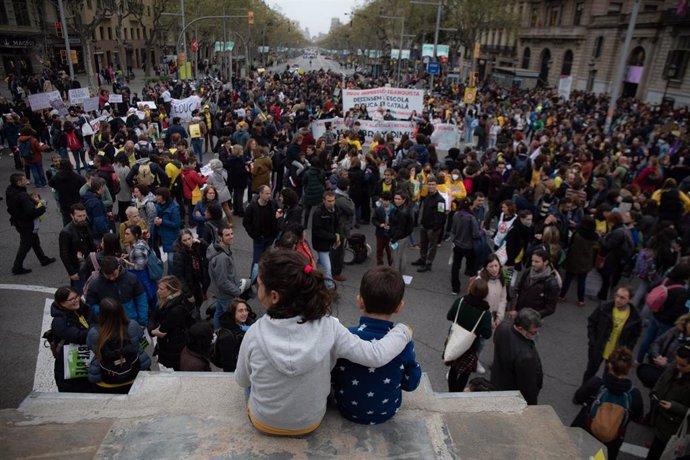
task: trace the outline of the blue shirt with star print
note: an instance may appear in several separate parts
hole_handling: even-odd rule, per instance
[[[364,424],[375,424],[382,423],[393,417],[398,411],[402,401],[402,390],[414,391],[419,384],[421,376],[421,367],[416,361],[413,341],[410,341],[403,352],[382,368],[368,368],[343,359],[338,360],[331,376],[334,397],[342,416],[354,422]],[[361,316],[359,325],[348,329],[364,340],[374,341],[382,338],[395,326],[393,322]]]

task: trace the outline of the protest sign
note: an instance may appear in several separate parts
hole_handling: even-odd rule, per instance
[[[171,104],[171,112],[170,114],[171,118],[178,117],[183,121],[190,121],[192,117],[192,111],[200,109],[202,99],[198,96],[191,96],[184,99],[172,99]]]
[[[197,123],[195,124],[190,124],[189,127],[189,132],[190,136],[192,139],[201,137],[201,133],[199,124]]]
[[[108,102],[111,103],[121,103],[123,102],[122,95],[120,94],[114,94],[110,93],[109,96]]]
[[[70,89],[68,92],[70,105],[76,105],[81,104],[84,100],[90,98],[89,89],[88,87],[86,88],[82,88]]]
[[[51,107],[55,110],[57,110],[58,114],[62,117],[64,117],[68,115],[68,110],[62,99],[54,99],[50,101]]]
[[[87,112],[97,111],[99,107],[99,97],[97,96],[93,96],[95,97],[90,97],[82,101],[84,112],[89,113]]]
[[[157,107],[154,101],[141,101],[137,103],[138,108],[143,111],[144,107],[146,107],[151,110],[155,110]]]
[[[64,377],[66,380],[71,379],[87,377],[89,365],[93,358],[93,354],[87,345],[66,344],[63,345],[64,357],[63,361]]]
[[[414,122],[404,120],[384,121],[360,120],[360,125],[361,129],[365,134],[365,145],[370,144],[375,134],[379,133],[384,137],[389,133],[393,135],[394,141],[398,142],[404,133],[411,137],[415,127]],[[431,141],[439,150],[446,150],[456,146],[459,139],[459,134],[456,125],[444,123],[434,124],[434,131],[431,137]],[[325,124],[330,122],[335,132],[339,133],[348,129],[341,118],[315,120],[311,125],[313,137],[317,139],[325,133],[326,129]]]
[[[343,92],[343,109],[345,113],[356,106],[365,105],[370,116],[372,116],[380,106],[385,110],[390,110],[392,115],[398,119],[405,119],[410,117],[413,110],[422,114],[424,99],[424,90],[382,87],[364,90],[345,89]]]
[[[50,103],[53,100],[61,100],[60,91],[51,91],[53,92],[40,93],[32,94],[28,96],[28,102],[31,107],[32,111],[36,111],[53,108]]]

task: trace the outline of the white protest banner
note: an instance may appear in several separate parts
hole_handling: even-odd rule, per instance
[[[121,103],[123,102],[122,95],[120,94],[114,94],[110,93],[109,96],[108,102],[111,103]]]
[[[82,88],[71,89],[68,91],[69,99],[69,104],[74,105],[81,104],[84,100],[89,98],[90,96],[88,87]]]
[[[419,113],[423,112],[424,96],[424,90],[383,87],[364,90],[345,89],[343,92],[343,108],[344,112],[351,109],[355,106],[365,105],[370,116],[381,106],[385,110],[390,110],[392,115],[398,119],[405,119],[411,116],[412,111]]]
[[[388,133],[392,134],[396,142],[399,141],[403,134],[411,135],[414,129],[414,122],[403,120],[382,121],[364,120],[359,120],[361,129],[365,134],[365,144],[370,144],[375,134],[379,133],[385,137]],[[315,138],[320,137],[326,130],[325,126],[326,122],[330,122],[337,133],[348,129],[341,118],[337,118],[329,119],[317,120],[312,123],[312,133]]]
[[[561,75],[559,82],[558,90],[558,94],[566,101],[568,101],[570,96],[572,85],[572,80],[573,80],[571,75]]]
[[[90,97],[82,101],[84,112],[89,113],[87,112],[97,111],[99,107],[99,97],[97,96],[93,96],[95,97]]]
[[[170,114],[171,118],[178,117],[183,121],[190,121],[192,117],[192,111],[200,109],[202,99],[198,96],[191,96],[182,100],[176,99],[172,99],[171,104],[171,112]]]
[[[434,130],[431,136],[431,143],[436,146],[437,149],[442,150],[447,150],[451,148],[456,147],[460,136],[456,125],[445,123],[434,124]]]
[[[380,133],[384,136],[389,133],[393,134],[395,142],[399,141],[404,133],[411,137],[415,127],[414,122],[402,120],[392,121],[382,121],[360,120],[360,128],[365,134],[365,144],[371,143],[375,134]],[[459,139],[459,134],[456,125],[444,123],[434,124],[434,131],[431,137],[431,142],[440,150],[447,150],[456,146]],[[326,132],[326,123],[331,123],[334,131],[339,133],[348,129],[341,118],[315,120],[311,126],[313,136],[316,140]]]
[[[90,363],[94,356],[94,355],[87,345],[67,344],[62,346],[64,351],[63,360],[64,379],[84,378],[88,376],[88,371]]]
[[[51,91],[53,92],[40,93],[32,94],[28,96],[28,102],[31,107],[32,111],[36,111],[53,108],[50,103],[53,100],[61,100],[60,91]]]

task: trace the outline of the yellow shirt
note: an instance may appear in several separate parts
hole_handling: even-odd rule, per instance
[[[168,162],[165,167],[165,171],[166,175],[170,178],[170,183],[172,184],[180,173],[181,169],[176,166],[173,162]]]
[[[613,327],[611,334],[604,348],[602,355],[605,360],[607,360],[609,356],[616,346],[621,335],[625,323],[630,315],[630,306],[624,310],[620,310],[614,306],[612,313]]]

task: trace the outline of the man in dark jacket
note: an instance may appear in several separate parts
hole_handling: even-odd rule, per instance
[[[517,299],[514,312],[510,312],[511,317],[515,317],[516,313],[525,308],[532,308],[538,312],[542,318],[550,315],[555,312],[557,302],[560,289],[556,273],[549,263],[549,255],[546,250],[539,248],[532,255],[531,268],[524,270],[521,274],[516,287]]]
[[[86,279],[80,276],[80,268],[82,261],[86,259],[90,253],[96,251],[94,243],[88,227],[86,210],[83,204],[79,203],[72,204],[70,211],[71,222],[62,229],[59,235],[59,245],[60,257],[70,279],[70,285],[81,294]]]
[[[171,139],[172,141],[172,135],[176,133],[180,135],[181,139],[184,140],[188,138],[189,136],[185,128],[181,125],[181,121],[180,117],[174,117],[171,124],[168,128],[166,132],[165,141],[165,146],[169,148],[172,147]]]
[[[455,296],[460,290],[460,285],[459,272],[463,257],[466,259],[465,272],[465,276],[475,276],[477,268],[475,262],[474,241],[481,237],[480,223],[474,215],[469,211],[470,200],[464,198],[460,203],[457,212],[453,215],[452,222],[453,254],[453,260],[451,270],[451,278],[452,290]]]
[[[317,254],[318,263],[321,264],[322,269],[326,282],[327,288],[334,288],[335,284],[332,279],[330,252],[333,249],[337,249],[342,243],[339,231],[340,227],[340,216],[335,205],[336,199],[335,193],[331,191],[326,191],[323,195],[323,200],[322,204],[318,206],[314,212],[312,226],[312,245]]]
[[[540,357],[534,342],[542,323],[541,316],[538,312],[530,308],[525,308],[518,313],[514,321],[503,321],[496,329],[494,335],[494,356],[491,377],[491,381],[498,389],[503,391],[514,390],[519,390],[529,406],[538,404],[538,396],[543,384],[543,371]]]
[[[258,190],[258,197],[250,202],[247,207],[243,221],[243,225],[248,234],[253,239],[253,255],[251,273],[251,278],[254,282],[257,273],[259,260],[264,252],[271,247],[278,234],[278,225],[276,215],[277,206],[275,202],[271,197],[271,191],[270,187],[266,185],[261,185]]]
[[[10,222],[20,235],[20,240],[12,270],[12,274],[19,275],[30,273],[32,271],[23,267],[24,260],[30,249],[33,249],[42,266],[53,263],[56,259],[45,255],[41,246],[38,233],[34,231],[34,220],[46,212],[46,206],[37,207],[37,203],[27,193],[27,186],[29,182],[25,175],[21,173],[15,173],[10,176],[10,184],[7,188],[5,195]]]
[[[642,329],[640,316],[636,309],[631,307],[633,292],[631,288],[621,287],[616,290],[614,301],[603,303],[589,316],[587,325],[589,346],[587,367],[583,376],[583,384],[596,374],[603,360],[607,360],[612,351],[617,347],[626,347],[633,350],[641,334]]]
[[[446,201],[438,192],[436,178],[430,175],[427,179],[427,185],[428,193],[422,202],[421,215],[420,241],[421,239],[420,258],[412,263],[412,265],[420,266],[417,272],[424,272],[431,271],[431,266],[435,257],[440,233],[442,232],[445,221],[446,210]]]
[[[348,193],[350,182],[348,178],[342,177],[337,180],[335,193],[336,199],[335,204],[336,210],[339,215],[339,233],[341,241],[345,241],[350,235],[353,225],[353,220],[355,213],[355,205]],[[344,247],[342,244],[331,250],[332,272],[334,281],[346,281],[346,277],[342,273],[344,262]]]

